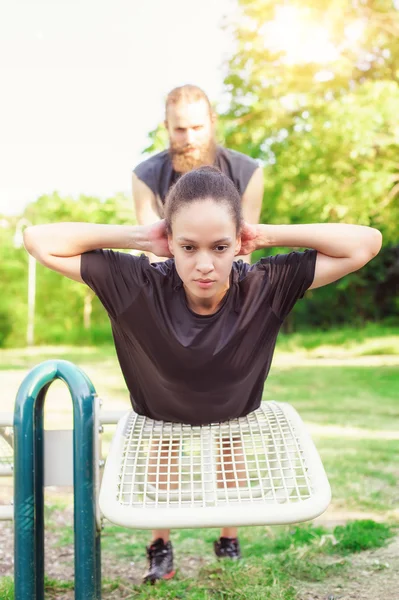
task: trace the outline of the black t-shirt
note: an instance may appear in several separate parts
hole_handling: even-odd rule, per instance
[[[162,209],[167,194],[170,188],[177,180],[182,175],[174,171],[168,149],[151,157],[138,165],[134,170],[135,175],[146,184],[156,196],[160,216],[162,216]],[[255,160],[241,153],[225,148],[217,145],[214,165],[232,180],[242,197],[254,172],[259,166]]]
[[[268,257],[251,266],[240,261],[233,263],[230,286],[218,311],[212,315],[198,315],[188,307],[182,282],[177,273],[173,258],[161,263],[150,264],[148,258],[109,250],[97,250],[82,255],[81,276],[97,295],[107,311],[111,322],[117,354],[134,410],[138,413],[158,420],[182,422],[194,425],[206,424],[243,416],[259,407],[265,380],[268,374],[278,332],[285,318],[313,281],[317,251],[311,250]]]

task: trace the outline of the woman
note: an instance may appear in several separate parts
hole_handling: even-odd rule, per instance
[[[72,279],[89,285],[98,296],[109,315],[119,361],[135,412],[160,420],[185,422],[196,425],[227,420],[245,415],[259,407],[279,328],[296,302],[308,290],[328,284],[362,267],[379,252],[382,240],[380,232],[368,227],[340,224],[285,225],[253,225],[242,223],[240,197],[232,182],[214,167],[203,167],[183,175],[169,193],[165,209],[166,219],[151,226],[122,226],[67,223],[29,227],[24,233],[26,249],[42,264]],[[153,544],[147,549],[150,565],[145,581],[173,577],[173,555],[168,530],[153,531]],[[264,258],[252,266],[234,260],[234,256],[273,246],[305,247],[309,250]],[[240,557],[236,528],[224,528],[215,546],[217,556]],[[146,257],[111,251],[105,248],[134,249],[174,258],[151,265]]]

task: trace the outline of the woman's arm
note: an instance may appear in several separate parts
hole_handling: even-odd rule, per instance
[[[242,234],[244,249],[252,245],[249,251],[269,247],[299,247],[312,248],[318,251],[314,280],[310,288],[311,289],[323,286],[359,269],[372,259],[380,251],[382,240],[381,233],[376,229],[363,226],[343,224],[265,225],[244,226]]]
[[[81,254],[97,249],[113,248],[118,249],[133,249],[145,252],[149,251],[162,256],[170,255],[168,248],[164,222],[161,221],[151,226],[138,226],[108,225],[81,223],[64,223],[40,225],[29,227],[24,230],[24,243],[28,252],[44,265],[76,281],[83,282],[80,274]]]

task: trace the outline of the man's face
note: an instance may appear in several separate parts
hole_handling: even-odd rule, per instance
[[[170,152],[174,170],[180,173],[184,173],[204,165],[211,165],[214,161],[215,152],[214,121],[207,104],[204,100],[200,100],[192,102],[186,102],[182,101],[168,107],[167,118],[165,124],[169,133]]]

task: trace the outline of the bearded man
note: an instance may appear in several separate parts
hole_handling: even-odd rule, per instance
[[[133,171],[133,195],[138,223],[142,225],[148,225],[163,218],[163,208],[166,196],[170,188],[182,174],[204,165],[212,165],[217,167],[233,181],[241,196],[244,221],[255,224],[259,222],[264,186],[262,169],[255,160],[241,153],[223,147],[217,144],[215,136],[216,116],[206,95],[198,86],[185,85],[174,89],[167,95],[165,111],[165,124],[169,139],[169,148],[140,163]],[[244,260],[250,260],[247,255]]]

